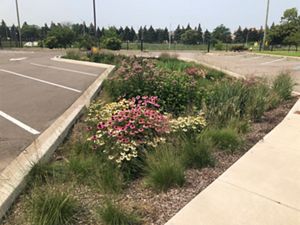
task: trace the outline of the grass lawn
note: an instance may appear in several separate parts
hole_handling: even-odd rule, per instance
[[[300,51],[263,51],[259,52],[261,51],[256,51],[256,53],[268,54],[273,55],[289,56],[297,57],[300,57]]]
[[[255,79],[244,81],[229,77],[222,72],[206,68],[201,65],[182,61],[167,54],[162,54],[159,59],[130,57],[105,53],[90,55],[73,51],[67,58],[103,63],[112,63],[116,65],[116,69],[103,84],[102,92],[86,111],[82,117],[75,125],[70,135],[54,154],[50,162],[34,165],[28,177],[28,185],[1,225],[62,225],[66,224],[105,225],[163,225],[177,212],[212,182],[279,123],[296,101],[291,96],[293,82],[287,74],[281,74],[269,85],[265,80]]]

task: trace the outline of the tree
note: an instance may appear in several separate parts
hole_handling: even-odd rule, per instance
[[[193,30],[188,30],[186,31],[181,36],[181,41],[185,44],[197,44],[199,41],[199,36],[197,31]]]
[[[215,42],[219,41],[225,43],[230,43],[232,41],[230,29],[226,27],[222,24],[221,25],[215,28],[212,34],[213,40]]]
[[[242,30],[241,26],[239,26],[238,31],[237,29],[234,33],[234,42],[237,43],[243,43],[245,42],[244,35],[244,34]]]
[[[185,32],[183,28],[180,27],[180,25],[178,25],[174,32],[174,39],[176,42],[180,42],[181,40],[181,35]]]
[[[291,34],[282,41],[289,46],[294,45],[296,47],[296,51],[298,51],[298,47],[300,44],[300,30]]]
[[[147,32],[146,34],[147,34],[145,37],[145,42],[152,43],[157,42],[157,36],[156,32],[152,26],[151,25]]]
[[[204,33],[204,43],[207,44],[211,41],[211,34],[206,28],[206,31]]]
[[[5,22],[4,21],[4,20],[1,21],[0,30],[0,39],[4,39],[6,40],[8,39],[10,35],[9,36],[10,31],[9,33],[9,28],[7,27]]]
[[[59,24],[58,25],[52,28],[49,32],[45,43],[47,47],[52,48],[64,48],[71,47],[72,44],[75,39],[75,35],[71,28],[67,26],[63,26]]]
[[[197,28],[198,39],[199,43],[203,43],[203,32],[202,31],[201,24],[199,24]]]
[[[112,50],[120,50],[121,48],[122,42],[119,36],[118,37],[117,29],[114,27],[110,27],[109,29],[105,30],[102,37],[101,38],[100,42],[103,47]]]
[[[25,22],[22,27],[22,39],[25,41],[36,41],[40,39],[40,28],[38,26],[34,25],[29,25]]]

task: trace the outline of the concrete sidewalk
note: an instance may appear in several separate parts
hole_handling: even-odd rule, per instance
[[[296,104],[284,120],[262,140],[258,143],[213,183],[196,197],[172,218],[166,225],[300,225],[300,99]]]

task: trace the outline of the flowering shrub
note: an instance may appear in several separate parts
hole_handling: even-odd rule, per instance
[[[129,161],[133,158],[138,157],[141,151],[145,150],[145,147],[150,146],[154,147],[160,142],[165,141],[164,134],[169,132],[168,116],[161,114],[158,110],[159,106],[157,102],[159,98],[144,96],[142,97],[138,96],[129,100],[124,99],[118,102],[108,104],[99,110],[100,105],[94,104],[90,109],[87,121],[90,125],[89,129],[94,135],[88,139],[93,142],[96,148],[102,150],[110,160],[115,160],[116,163],[120,164],[125,160]]]
[[[182,131],[183,132],[188,133],[192,133],[197,132],[197,133],[201,132],[206,125],[206,121],[203,114],[200,114],[196,116],[178,117],[180,118],[170,120],[171,130],[171,132],[175,132],[174,133]]]
[[[155,65],[155,59],[130,58],[132,59],[124,60],[122,64],[112,77],[105,83],[105,88],[116,101],[120,96],[127,99],[140,95],[153,96],[158,96],[160,105],[162,110],[175,115],[179,115],[184,112],[187,108],[196,103],[200,104],[203,94],[202,88],[203,89],[205,77],[205,71],[195,67],[188,68],[182,72],[180,71],[175,71],[160,69]]]
[[[186,69],[186,73],[189,75],[194,76],[198,76],[204,78],[206,77],[206,71],[202,69],[200,69],[196,67],[189,67]]]

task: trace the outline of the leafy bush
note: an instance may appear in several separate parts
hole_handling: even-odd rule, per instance
[[[120,50],[122,45],[122,42],[120,38],[116,37],[110,37],[103,39],[102,43],[104,48],[112,50]]]
[[[180,62],[179,64],[177,59],[171,61],[170,65],[163,63],[162,69],[157,69],[155,61],[147,59],[139,59],[131,58],[131,59],[123,63],[112,78],[105,83],[105,90],[116,100],[121,96],[128,99],[140,95],[159,96],[159,103],[163,111],[172,113],[175,115],[180,115],[197,102],[201,102],[202,100],[204,86],[207,85],[208,79],[205,79],[205,72],[202,70],[195,67],[187,67],[185,63]],[[172,72],[172,70],[167,68],[171,68],[176,67],[177,72]],[[192,74],[187,74],[192,71]]]
[[[66,194],[56,190],[47,189],[46,191],[41,190],[37,190],[33,195],[30,201],[30,206],[29,210],[30,220],[31,224],[38,225],[53,225],[74,224],[74,215],[76,214],[78,207],[76,201]]]
[[[215,50],[220,51],[224,50],[224,44],[223,43],[218,41],[215,45]]]
[[[234,45],[230,47],[230,51],[239,52],[243,51],[247,51],[249,49],[243,45]]]
[[[182,148],[182,156],[184,165],[189,168],[202,168],[208,166],[213,166],[215,161],[213,156],[212,153],[213,149],[213,145],[210,139],[206,138],[201,135],[196,139],[184,138],[183,141],[181,148]]]
[[[146,184],[153,188],[154,190],[161,191],[165,191],[171,187],[176,186],[182,186],[185,181],[184,172],[184,168],[182,164],[181,160],[179,156],[171,145],[160,145],[153,154],[149,154],[146,160],[145,176]]]
[[[277,93],[281,100],[287,100],[291,98],[294,85],[294,83],[290,75],[288,74],[283,73],[276,77],[277,78],[273,81],[273,85],[272,86],[275,93]]]
[[[103,222],[107,225],[138,225],[142,224],[141,220],[137,215],[133,213],[129,213],[118,205],[110,201],[107,201],[105,205],[100,209],[99,214]]]
[[[108,53],[99,52],[99,53],[89,55],[90,61],[99,63],[110,64],[116,65],[118,67],[121,63],[122,61],[127,59],[127,57],[126,56],[118,55],[110,53]]]
[[[82,53],[84,52],[80,52],[82,51],[71,49],[73,50],[67,50],[66,55],[65,57],[64,55],[64,58],[76,60],[82,60],[85,56],[86,55]]]
[[[242,140],[239,134],[236,130],[229,128],[223,128],[221,129],[213,129],[206,131],[207,132],[203,135],[207,138],[209,138],[218,149],[232,152],[236,151],[242,144]]]

